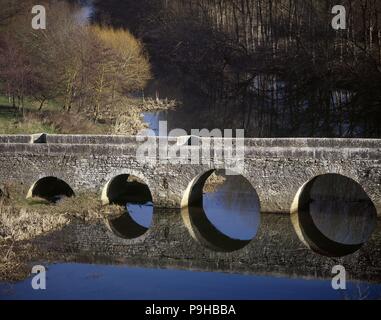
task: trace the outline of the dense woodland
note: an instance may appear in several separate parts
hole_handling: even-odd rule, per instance
[[[95,21],[114,26],[127,28],[146,45],[153,65],[155,77],[175,83],[177,91],[181,83],[184,105],[189,107],[180,122],[184,123],[194,115],[193,123],[200,123],[227,128],[244,127],[251,136],[344,136],[381,137],[381,0],[346,0],[338,2],[334,0],[111,0],[94,0],[95,10]],[[346,9],[346,30],[334,31],[330,23],[334,16],[331,11],[335,4],[343,4]]]

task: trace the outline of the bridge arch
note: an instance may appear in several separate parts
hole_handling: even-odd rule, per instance
[[[315,176],[306,182],[300,187],[295,196],[291,206],[290,212],[291,221],[295,231],[302,243],[315,252],[326,256],[341,257],[356,252],[371,236],[376,227],[377,221],[377,211],[374,204],[368,195],[359,183],[350,177],[336,173],[326,173]]]
[[[50,202],[54,202],[58,201],[61,197],[71,197],[75,195],[73,190],[68,183],[61,179],[53,176],[46,176],[35,181],[29,189],[26,198],[28,199],[32,198],[37,197],[44,199]]]
[[[216,169],[210,169],[198,175],[191,180],[183,195],[181,203],[181,212],[183,221],[191,236],[199,243],[211,250],[219,252],[230,252],[242,249],[254,238],[259,228],[260,216],[260,204],[258,194],[248,179],[241,175],[236,174],[246,185],[250,190],[252,199],[253,209],[251,213],[255,216],[256,224],[252,233],[249,237],[244,239],[230,235],[223,231],[215,225],[215,221],[211,220],[204,207],[204,187],[209,177],[215,172],[220,171]],[[230,218],[237,219],[235,212],[229,212]]]
[[[131,169],[132,170],[117,170],[110,173],[105,176],[102,180],[101,185],[104,184],[101,188],[101,201],[103,205],[108,205],[113,203],[113,198],[112,190],[113,186],[115,186],[118,181],[121,182],[123,181],[122,177],[130,178],[132,178],[140,182],[145,185],[148,189],[150,193],[153,202],[155,202],[155,193],[153,189],[154,186],[152,185],[150,180],[140,171]],[[121,179],[122,181],[118,180]]]
[[[103,205],[114,204],[123,208],[123,213],[113,217],[109,217],[107,220],[107,224],[110,230],[118,237],[126,239],[135,239],[140,237],[147,233],[153,221],[153,197],[150,189],[143,179],[133,174],[125,173],[121,173],[110,179],[103,188],[101,198]]]

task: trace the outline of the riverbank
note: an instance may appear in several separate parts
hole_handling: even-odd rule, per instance
[[[7,186],[1,186],[2,190],[2,194],[0,198],[0,280],[14,281],[23,279],[26,275],[25,272],[26,268],[25,263],[39,257],[48,257],[54,254],[47,252],[42,253],[37,247],[32,244],[33,239],[37,238],[62,229],[75,221],[80,221],[84,223],[93,223],[106,220],[111,217],[123,214],[122,207],[111,205],[106,207],[102,206],[101,202],[97,194],[88,193],[79,195],[78,197],[64,198],[55,204],[50,203],[46,200],[37,198],[29,199],[25,199],[25,195],[27,191],[23,185],[7,184]]]
[[[34,133],[40,132],[62,134],[114,134],[135,135],[141,130],[147,128],[148,124],[144,122],[143,112],[152,112],[165,110],[170,107],[164,103],[153,103],[152,99],[143,100],[139,98],[128,98],[124,99],[118,103],[106,113],[102,114],[97,121],[91,120],[91,115],[84,113],[80,113],[63,111],[53,102],[48,102],[43,110],[39,110],[38,104],[32,100],[26,100],[26,105],[23,111],[16,107],[12,106],[12,102],[4,96],[0,96],[0,134],[11,134]]]

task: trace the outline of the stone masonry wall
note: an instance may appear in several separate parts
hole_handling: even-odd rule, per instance
[[[243,161],[244,165],[243,176],[249,180],[258,193],[263,212],[288,212],[297,190],[307,181],[317,175],[328,173],[338,173],[352,178],[362,186],[376,205],[379,215],[381,211],[381,140],[355,139],[244,139],[245,155],[243,159],[212,159],[204,164],[189,164],[165,163],[158,161],[157,157],[146,157],[144,164],[136,156],[137,149],[144,142],[137,142],[135,137],[115,136],[32,135],[22,136],[0,136],[0,185],[12,181],[30,186],[39,179],[48,176],[54,176],[67,182],[76,193],[88,190],[100,192],[110,179],[120,174],[128,173],[139,177],[149,185],[156,207],[180,207],[181,200],[188,185],[195,177],[210,169],[224,168],[233,161]],[[171,138],[168,143],[173,145],[178,140]],[[212,144],[212,152],[218,149],[217,144]],[[189,150],[196,147],[186,145]],[[157,141],[164,138],[153,138]],[[207,140],[201,139],[202,144]]]

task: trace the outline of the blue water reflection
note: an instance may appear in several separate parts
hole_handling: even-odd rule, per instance
[[[204,193],[203,198],[203,208],[210,222],[220,231],[231,238],[243,240],[250,240],[255,237],[259,227],[260,219],[260,207],[258,197],[255,190],[251,185],[244,177],[237,175],[224,175],[225,181],[214,190],[216,191]]]
[[[133,219],[135,222],[142,226],[148,229],[151,225],[153,217],[153,204],[152,202],[148,202],[144,204],[127,203],[126,206],[128,213]]]
[[[8,284],[0,283],[0,299],[323,299],[374,299],[381,298],[381,285],[373,285],[349,282],[345,291],[336,291],[332,289],[330,280],[312,280],[281,278],[270,276],[255,276],[205,272],[199,272],[159,269],[148,269],[124,266],[95,265],[83,264],[55,264],[48,266],[47,277],[47,291],[36,291],[31,288],[31,278],[15,284]]]

